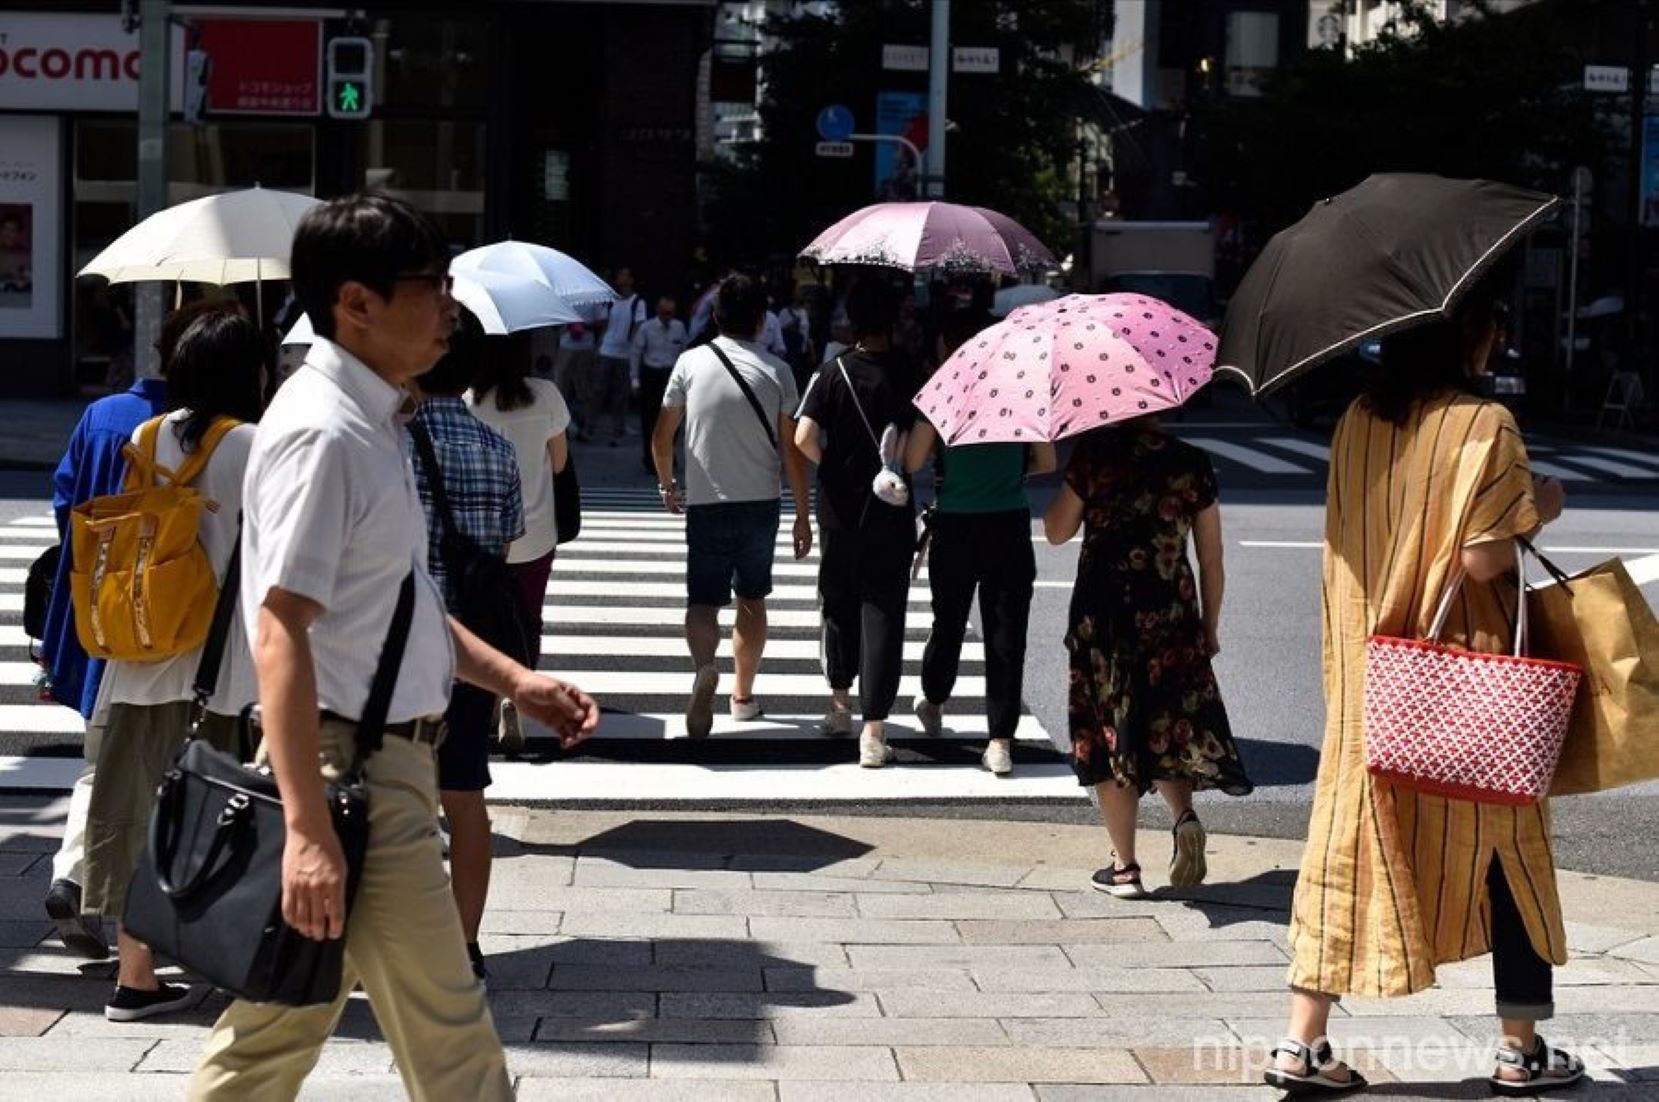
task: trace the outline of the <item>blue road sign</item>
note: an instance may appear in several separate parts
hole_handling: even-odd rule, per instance
[[[844,105],[834,104],[824,108],[818,113],[816,121],[818,133],[823,140],[831,142],[845,141],[855,130],[855,123],[851,110]]]

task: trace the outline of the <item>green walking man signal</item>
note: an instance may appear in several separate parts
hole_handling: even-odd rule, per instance
[[[327,72],[328,115],[337,119],[369,119],[373,110],[373,85],[374,51],[372,41],[363,37],[338,37],[328,41]]]

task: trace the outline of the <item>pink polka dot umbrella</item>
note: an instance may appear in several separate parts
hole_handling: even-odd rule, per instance
[[[1023,307],[960,346],[915,397],[915,404],[936,428],[945,444],[1054,441],[1105,425],[1180,406],[1211,379],[1217,337],[1191,317],[1161,301],[1143,295],[1122,293],[1102,295],[1070,295],[1050,302]]]

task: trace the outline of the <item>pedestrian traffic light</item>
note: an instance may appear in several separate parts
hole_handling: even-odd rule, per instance
[[[329,116],[338,119],[366,119],[371,116],[373,107],[373,45],[369,39],[362,37],[338,37],[329,40],[327,59],[327,107]]]

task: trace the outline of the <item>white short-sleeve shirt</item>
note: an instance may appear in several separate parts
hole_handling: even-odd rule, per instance
[[[570,411],[555,383],[532,376],[525,380],[533,396],[530,404],[506,411],[499,409],[494,391],[479,402],[470,390],[465,397],[469,409],[481,421],[512,443],[518,462],[524,506],[525,535],[508,546],[507,558],[511,564],[537,560],[554,549],[557,543],[554,482],[548,445],[555,436],[566,431],[571,423]]]
[[[242,611],[250,638],[256,638],[258,610],[270,589],[277,587],[318,603],[324,610],[309,630],[320,708],[354,719],[361,715],[403,579],[415,569],[414,618],[387,719],[392,724],[445,712],[456,664],[443,599],[426,570],[427,537],[425,519],[397,418],[406,396],[337,344],[318,338],[302,366],[279,390],[257,429],[243,485]]]

